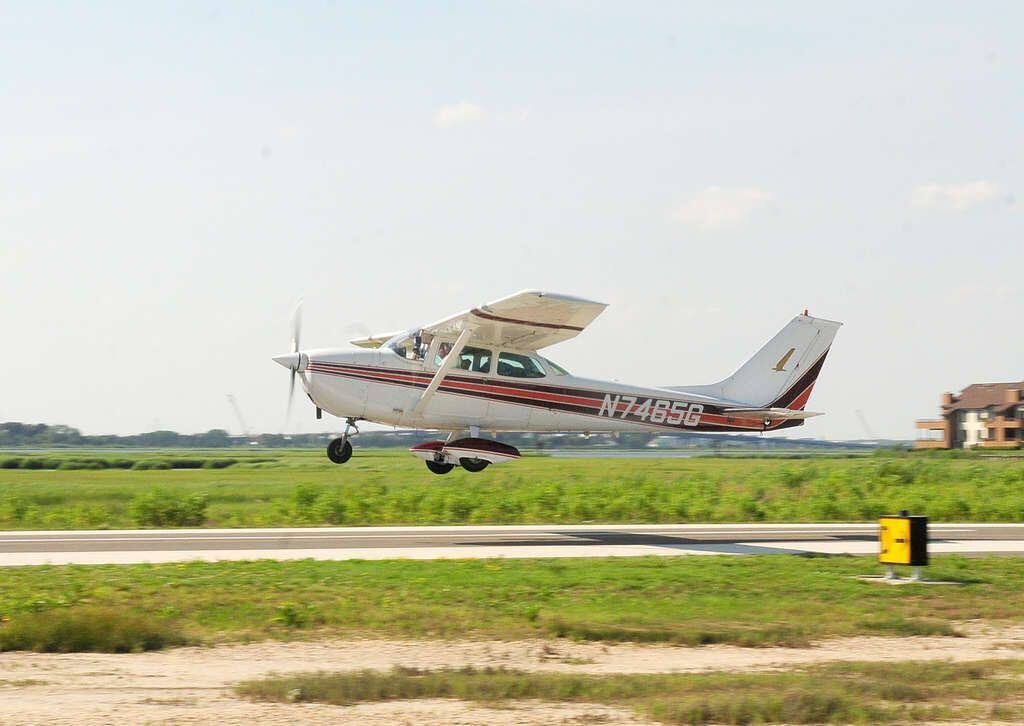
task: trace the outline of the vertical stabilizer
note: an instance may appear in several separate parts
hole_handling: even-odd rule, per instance
[[[794,318],[731,376],[717,383],[705,386],[684,387],[688,390],[762,408],[787,408],[797,410],[804,409],[832,342],[841,323],[804,315]]]

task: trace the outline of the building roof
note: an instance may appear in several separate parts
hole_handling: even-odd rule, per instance
[[[997,406],[997,412],[1020,404],[1024,401],[1007,404],[1005,400],[1005,391],[1015,389],[1024,389],[1024,381],[1013,382],[974,384],[968,386],[954,399],[952,404],[943,406],[943,411],[947,413],[958,410],[971,409],[986,409],[993,406]]]

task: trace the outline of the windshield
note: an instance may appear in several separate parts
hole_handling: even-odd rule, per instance
[[[421,360],[433,337],[417,329],[413,329],[396,335],[386,342],[383,347],[391,350],[400,356],[412,360]]]

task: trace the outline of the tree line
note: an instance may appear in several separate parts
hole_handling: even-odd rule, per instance
[[[8,422],[0,424],[0,448],[86,448],[93,447],[165,449],[169,448],[200,449],[241,447],[258,448],[317,448],[325,446],[337,433],[234,435],[223,429],[212,429],[203,433],[187,434],[166,430],[161,430],[129,435],[86,435],[71,426]],[[641,449],[656,446],[660,448],[812,448],[829,447],[862,448],[863,445],[813,440],[741,435],[715,435],[691,433],[656,434],[643,432],[593,435],[520,433],[502,432],[499,438],[504,442],[525,449],[606,448]],[[357,439],[361,447],[407,447],[439,435],[429,431],[363,431]]]

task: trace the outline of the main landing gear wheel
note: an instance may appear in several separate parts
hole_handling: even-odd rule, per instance
[[[488,461],[483,459],[469,458],[460,458],[459,463],[466,471],[474,473],[483,471],[491,463]]]
[[[327,454],[329,459],[336,464],[344,464],[352,457],[352,445],[346,438],[341,437],[335,439],[330,442],[327,448]]]
[[[439,475],[449,473],[453,469],[455,465],[450,463],[438,462],[428,460],[425,463],[428,469],[432,472]]]

